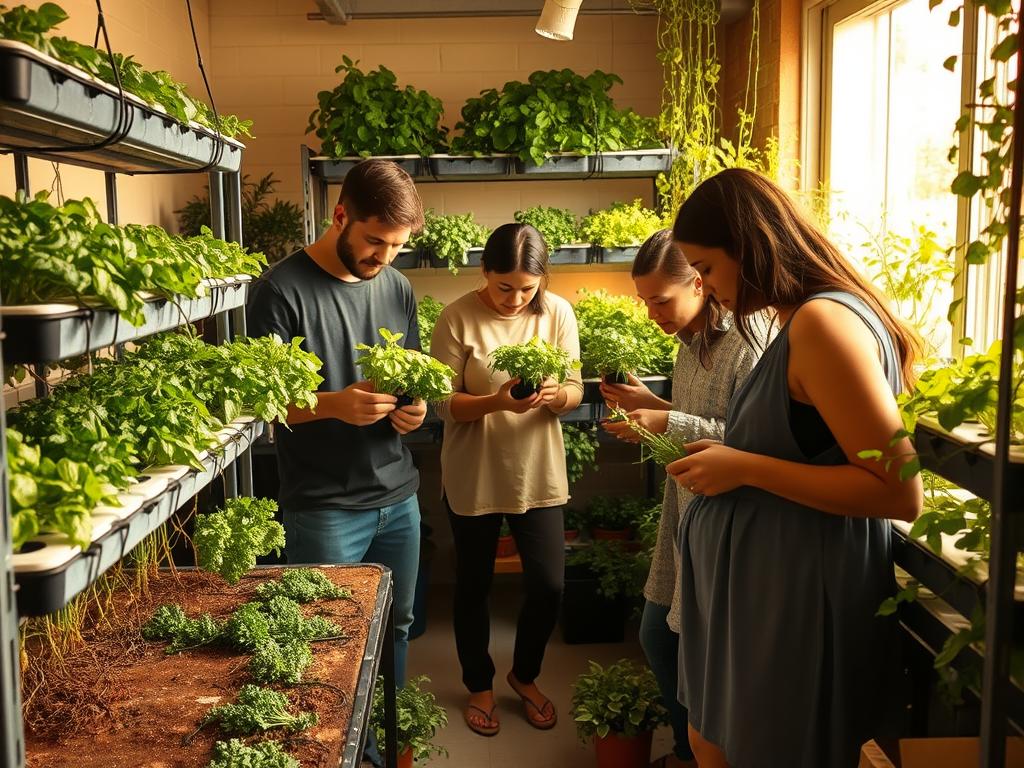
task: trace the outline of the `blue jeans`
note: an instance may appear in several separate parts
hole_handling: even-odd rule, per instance
[[[642,648],[657,681],[660,692],[668,711],[674,738],[674,754],[682,760],[693,760],[694,756],[689,746],[688,733],[688,712],[678,700],[677,692],[678,678],[678,653],[679,635],[668,626],[666,619],[669,612],[669,607],[645,601],[640,628],[639,637]]]
[[[283,510],[286,535],[286,555],[289,564],[380,563],[391,569],[394,587],[395,669],[396,686],[401,687],[405,684],[409,628],[413,620],[413,602],[418,571],[420,544],[420,512],[416,494],[401,502],[377,509],[363,510]]]

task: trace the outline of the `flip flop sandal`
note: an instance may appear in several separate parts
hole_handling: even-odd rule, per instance
[[[492,716],[496,708],[496,702],[489,711],[487,711],[473,704],[469,704],[463,713],[466,724],[473,731],[484,736],[495,736],[500,730],[500,722],[494,720]],[[471,717],[471,710],[474,710],[484,716],[489,723],[495,723],[492,725],[481,725],[474,723]]]
[[[557,713],[550,699],[546,699],[539,707],[528,697],[519,692],[514,683],[511,671],[505,679],[513,690],[521,699],[524,705],[524,714],[528,724],[539,730],[547,730],[553,728],[557,723]],[[531,718],[530,707],[538,715],[540,719]],[[550,710],[550,715],[545,714]]]

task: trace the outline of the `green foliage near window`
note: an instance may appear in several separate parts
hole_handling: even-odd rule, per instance
[[[365,73],[349,57],[343,56],[343,62],[335,71],[345,73],[342,82],[331,91],[322,91],[317,94],[318,106],[310,116],[307,133],[314,132],[322,142],[322,155],[334,158],[358,156],[405,155],[427,156],[445,150],[447,129],[439,125],[443,110],[442,102],[428,93],[409,85],[399,90],[395,73],[383,66]]]
[[[81,69],[99,80],[116,86],[115,74],[107,52],[60,36],[51,36],[47,34],[68,19],[68,15],[58,4],[47,2],[34,9],[23,5],[10,8],[0,4],[0,39],[21,42],[64,63]],[[131,57],[114,53],[114,59],[123,89],[138,97],[151,106],[158,106],[173,118],[182,123],[194,122],[213,130],[219,129],[222,135],[232,137],[238,135],[251,136],[252,121],[240,119],[233,115],[221,115],[218,120],[208,106],[190,95],[184,85],[167,72],[146,70]]]
[[[650,731],[668,722],[668,714],[662,702],[656,680],[650,669],[627,660],[623,660],[605,667],[591,660],[589,671],[578,676],[574,684],[571,713],[576,723],[577,733],[582,741],[615,733],[628,738]]]
[[[360,366],[366,379],[374,384],[375,389],[379,392],[396,395],[404,394],[416,399],[428,402],[438,402],[451,396],[454,372],[449,366],[419,351],[404,348],[398,344],[403,335],[381,327],[379,332],[385,341],[384,345],[371,346],[359,343],[356,348],[365,353],[354,362]]]
[[[424,684],[430,682],[428,677],[422,675],[409,680],[396,692],[397,734],[397,750],[399,754],[411,750],[414,762],[429,761],[432,755],[448,756],[448,750],[432,742],[438,731],[448,725],[446,710],[437,703],[434,694],[426,690]],[[378,679],[373,695],[371,714],[371,721],[378,743],[382,746],[387,742],[384,727],[383,679]]]
[[[116,310],[132,325],[144,324],[142,290],[169,296],[197,297],[203,278],[258,275],[267,261],[261,253],[249,253],[236,243],[217,240],[206,227],[195,238],[174,237],[155,225],[113,225],[105,223],[92,199],[70,200],[57,207],[47,202],[48,193],[42,192],[30,200],[19,194],[17,199],[0,196],[0,275],[5,305],[97,299]]]
[[[445,305],[427,294],[417,303],[417,317],[419,329],[421,349],[424,353],[429,354],[433,330],[439,316]]]
[[[216,431],[242,414],[267,420],[285,418],[289,404],[307,408],[315,405],[321,361],[299,347],[300,338],[286,344],[275,337],[244,339],[214,347],[190,335],[177,333],[157,337],[135,351],[126,353],[123,362],[96,360],[93,374],[72,377],[55,389],[50,397],[31,401],[9,414],[10,476],[16,549],[40,529],[65,533],[74,544],[87,548],[91,534],[91,513],[97,502],[110,502],[113,490],[125,490],[147,465],[178,464],[201,468],[200,454],[217,444]]]
[[[429,251],[448,263],[448,268],[452,275],[457,275],[460,268],[468,263],[468,248],[484,246],[490,233],[487,228],[475,222],[473,213],[461,214],[438,215],[429,209],[426,213],[424,227],[422,231],[410,239],[409,246]]]
[[[491,370],[505,372],[512,378],[518,378],[523,384],[538,385],[549,377],[560,383],[565,381],[572,371],[579,368],[579,362],[571,359],[567,351],[534,337],[528,342],[521,344],[500,346],[491,352]]]
[[[484,90],[479,97],[470,98],[462,108],[462,118],[455,126],[464,133],[452,140],[452,152],[462,154],[484,154],[505,153],[516,154],[522,161],[541,165],[549,153],[568,152],[588,155],[597,152],[664,147],[657,133],[654,119],[640,116],[630,109],[617,109],[609,93],[612,86],[623,83],[619,76],[597,70],[585,77],[568,69],[532,72],[526,83],[519,81],[507,82],[500,91],[493,89]]]
[[[598,246],[609,247],[625,247],[638,245],[662,228],[663,223],[661,217],[654,211],[643,207],[640,200],[636,199],[631,203],[616,202],[606,209],[592,213],[583,219],[580,226],[580,235],[586,241]]]
[[[638,375],[647,374],[671,376],[678,348],[678,339],[666,334],[648,317],[645,309],[631,297],[612,295],[603,290],[591,291],[581,289],[580,296],[574,306],[578,322],[584,376],[594,376],[605,373],[630,372]]]
[[[574,483],[580,479],[588,468],[597,469],[596,454],[598,446],[597,435],[595,426],[585,429],[563,424],[562,431],[566,461],[567,477],[570,484]]]
[[[279,742],[272,740],[257,742],[251,745],[247,745],[239,739],[232,739],[226,742],[220,740],[213,745],[213,758],[206,768],[300,768],[299,761],[287,754]]]
[[[516,211],[514,215],[515,222],[529,224],[538,230],[544,239],[549,254],[566,244],[571,244],[579,241],[579,223],[575,214],[571,210],[542,206],[535,206],[520,211]]]
[[[255,182],[248,181],[248,175],[243,177],[242,200],[242,233],[247,249],[265,254],[269,263],[275,263],[301,247],[305,237],[302,209],[294,203],[278,199],[271,201],[275,186],[279,182],[270,172]],[[211,218],[208,191],[201,196],[195,196],[180,209],[176,210],[180,231],[183,236],[199,236],[203,227],[209,225]]]
[[[256,566],[256,557],[268,555],[272,551],[279,554],[285,543],[284,527],[273,518],[278,506],[274,500],[244,497],[225,500],[224,509],[196,516],[192,540],[197,552],[197,564],[204,570],[220,574],[230,584],[236,584],[244,574]]]

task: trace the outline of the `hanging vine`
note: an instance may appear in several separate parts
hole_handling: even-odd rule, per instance
[[[658,58],[665,72],[659,128],[668,143],[679,152],[670,172],[657,180],[663,213],[670,217],[700,182],[727,167],[755,168],[772,176],[777,175],[777,142],[772,138],[763,151],[753,147],[753,128],[756,115],[760,49],[759,42],[760,21],[758,0],[753,2],[746,83],[742,108],[737,109],[734,142],[722,136],[723,114],[718,101],[718,89],[722,68],[718,54],[717,35],[721,16],[719,0],[634,0],[634,8],[655,9],[659,15],[658,36]]]

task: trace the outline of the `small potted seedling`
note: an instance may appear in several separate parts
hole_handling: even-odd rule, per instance
[[[647,369],[651,363],[650,349],[624,332],[609,328],[603,328],[595,332],[581,332],[581,345],[582,355],[588,362],[603,378],[605,384],[629,384],[628,373]]]
[[[405,685],[396,691],[397,736],[398,768],[412,768],[414,762],[428,762],[432,754],[448,756],[447,750],[432,741],[439,730],[448,725],[446,710],[438,704],[434,695],[422,687],[431,680],[425,676],[419,676],[407,681]],[[371,716],[371,723],[379,744],[383,746],[386,742],[386,733],[384,727],[384,713],[383,680],[379,677],[373,693]]]
[[[491,353],[491,371],[506,372],[510,377],[520,380],[512,388],[510,393],[513,398],[519,400],[528,398],[539,391],[544,380],[550,378],[560,383],[566,380],[570,373],[580,367],[579,361],[572,360],[566,351],[534,337],[531,341],[521,344],[500,346]]]
[[[517,553],[517,549],[514,537],[512,535],[507,519],[503,519],[502,521],[497,544],[496,557],[502,558],[507,557],[511,557]]]
[[[361,368],[366,379],[371,382],[377,392],[395,395],[398,399],[398,407],[411,404],[415,401],[438,402],[451,396],[454,371],[448,366],[433,358],[418,351],[404,348],[398,343],[404,335],[380,327],[379,332],[386,343],[382,345],[357,344],[357,349],[364,351],[364,355],[355,361]]]
[[[653,732],[659,726],[668,723],[668,715],[661,699],[656,681],[651,671],[627,660],[622,660],[605,668],[591,660],[589,672],[580,675],[575,681],[571,709],[579,737],[584,742],[593,738],[595,746],[597,768],[646,768],[649,763]]]

